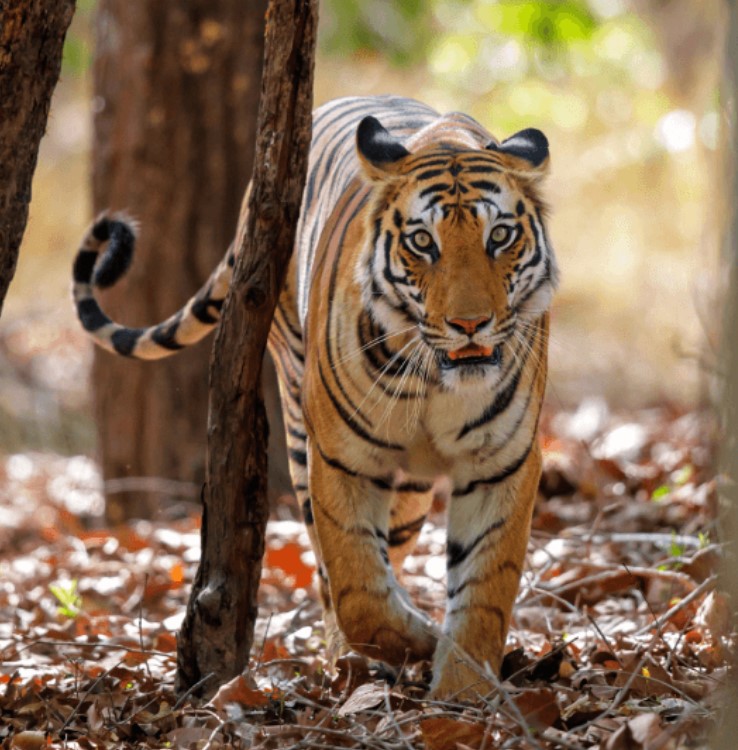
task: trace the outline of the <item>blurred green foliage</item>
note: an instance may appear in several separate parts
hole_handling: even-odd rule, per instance
[[[448,30],[447,19],[473,18],[478,31],[515,37],[532,48],[562,51],[572,41],[590,39],[599,22],[585,0],[406,0],[401,3],[384,0],[322,0],[321,43],[324,50],[331,54],[371,53],[381,55],[400,66],[422,62]]]
[[[442,106],[462,109],[484,121],[494,121],[504,129],[523,126],[536,119],[552,121],[565,130],[577,130],[597,122],[615,127],[634,115],[651,128],[669,108],[669,102],[659,102],[658,88],[663,84],[663,61],[646,20],[634,13],[628,0],[429,0],[398,3],[387,0],[322,0],[320,42],[323,54],[344,58],[353,56],[357,63],[377,57],[399,67],[425,70],[433,90],[429,95]],[[642,102],[623,92],[628,88],[645,92]],[[491,105],[485,98],[494,92],[494,113],[487,111]]]
[[[66,37],[63,51],[62,66],[62,75],[77,77],[85,73],[90,67],[92,60],[92,46],[91,39],[92,29],[91,19],[97,4],[97,0],[77,0],[75,14]]]

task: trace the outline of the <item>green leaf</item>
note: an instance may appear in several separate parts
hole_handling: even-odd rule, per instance
[[[651,497],[652,501],[658,502],[662,500],[671,493],[671,488],[667,485],[662,485],[654,490],[653,491]]]
[[[82,609],[82,601],[77,591],[77,579],[72,579],[64,584],[49,584],[49,590],[59,602],[58,613],[64,616],[72,619],[78,616]]]
[[[669,552],[672,557],[681,557],[685,552],[685,547],[679,544],[676,540],[676,533],[672,531],[672,538],[669,549]]]

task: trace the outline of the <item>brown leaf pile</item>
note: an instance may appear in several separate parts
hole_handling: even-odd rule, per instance
[[[704,416],[657,410],[617,417],[598,401],[588,401],[574,413],[550,414],[544,421],[545,466],[527,565],[511,631],[501,682],[482,704],[471,706],[425,700],[429,664],[414,665],[398,675],[349,653],[330,666],[324,659],[320,615],[312,585],[313,560],[302,524],[290,521],[271,522],[261,592],[261,613],[250,671],[224,686],[207,704],[173,694],[176,636],[199,555],[199,530],[196,516],[168,524],[141,522],[117,531],[99,528],[99,478],[87,460],[18,455],[0,460],[0,742],[4,750],[128,748],[336,748],[457,750],[501,748],[643,750],[707,747],[735,642],[729,608],[716,586],[716,567],[722,554],[716,530],[716,480],[711,468],[711,426]],[[424,531],[416,554],[408,560],[404,583],[426,611],[440,620],[444,605],[444,532],[440,515]]]

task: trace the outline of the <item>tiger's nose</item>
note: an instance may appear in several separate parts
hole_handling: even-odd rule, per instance
[[[468,318],[458,318],[446,319],[447,324],[453,328],[461,332],[471,336],[481,328],[491,321],[491,317],[481,316],[482,317]]]

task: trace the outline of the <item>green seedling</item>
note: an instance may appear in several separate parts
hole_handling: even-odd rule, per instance
[[[77,590],[77,579],[73,579],[61,584],[49,584],[49,588],[51,592],[59,602],[57,610],[59,614],[72,619],[78,616],[82,610],[82,601]]]

